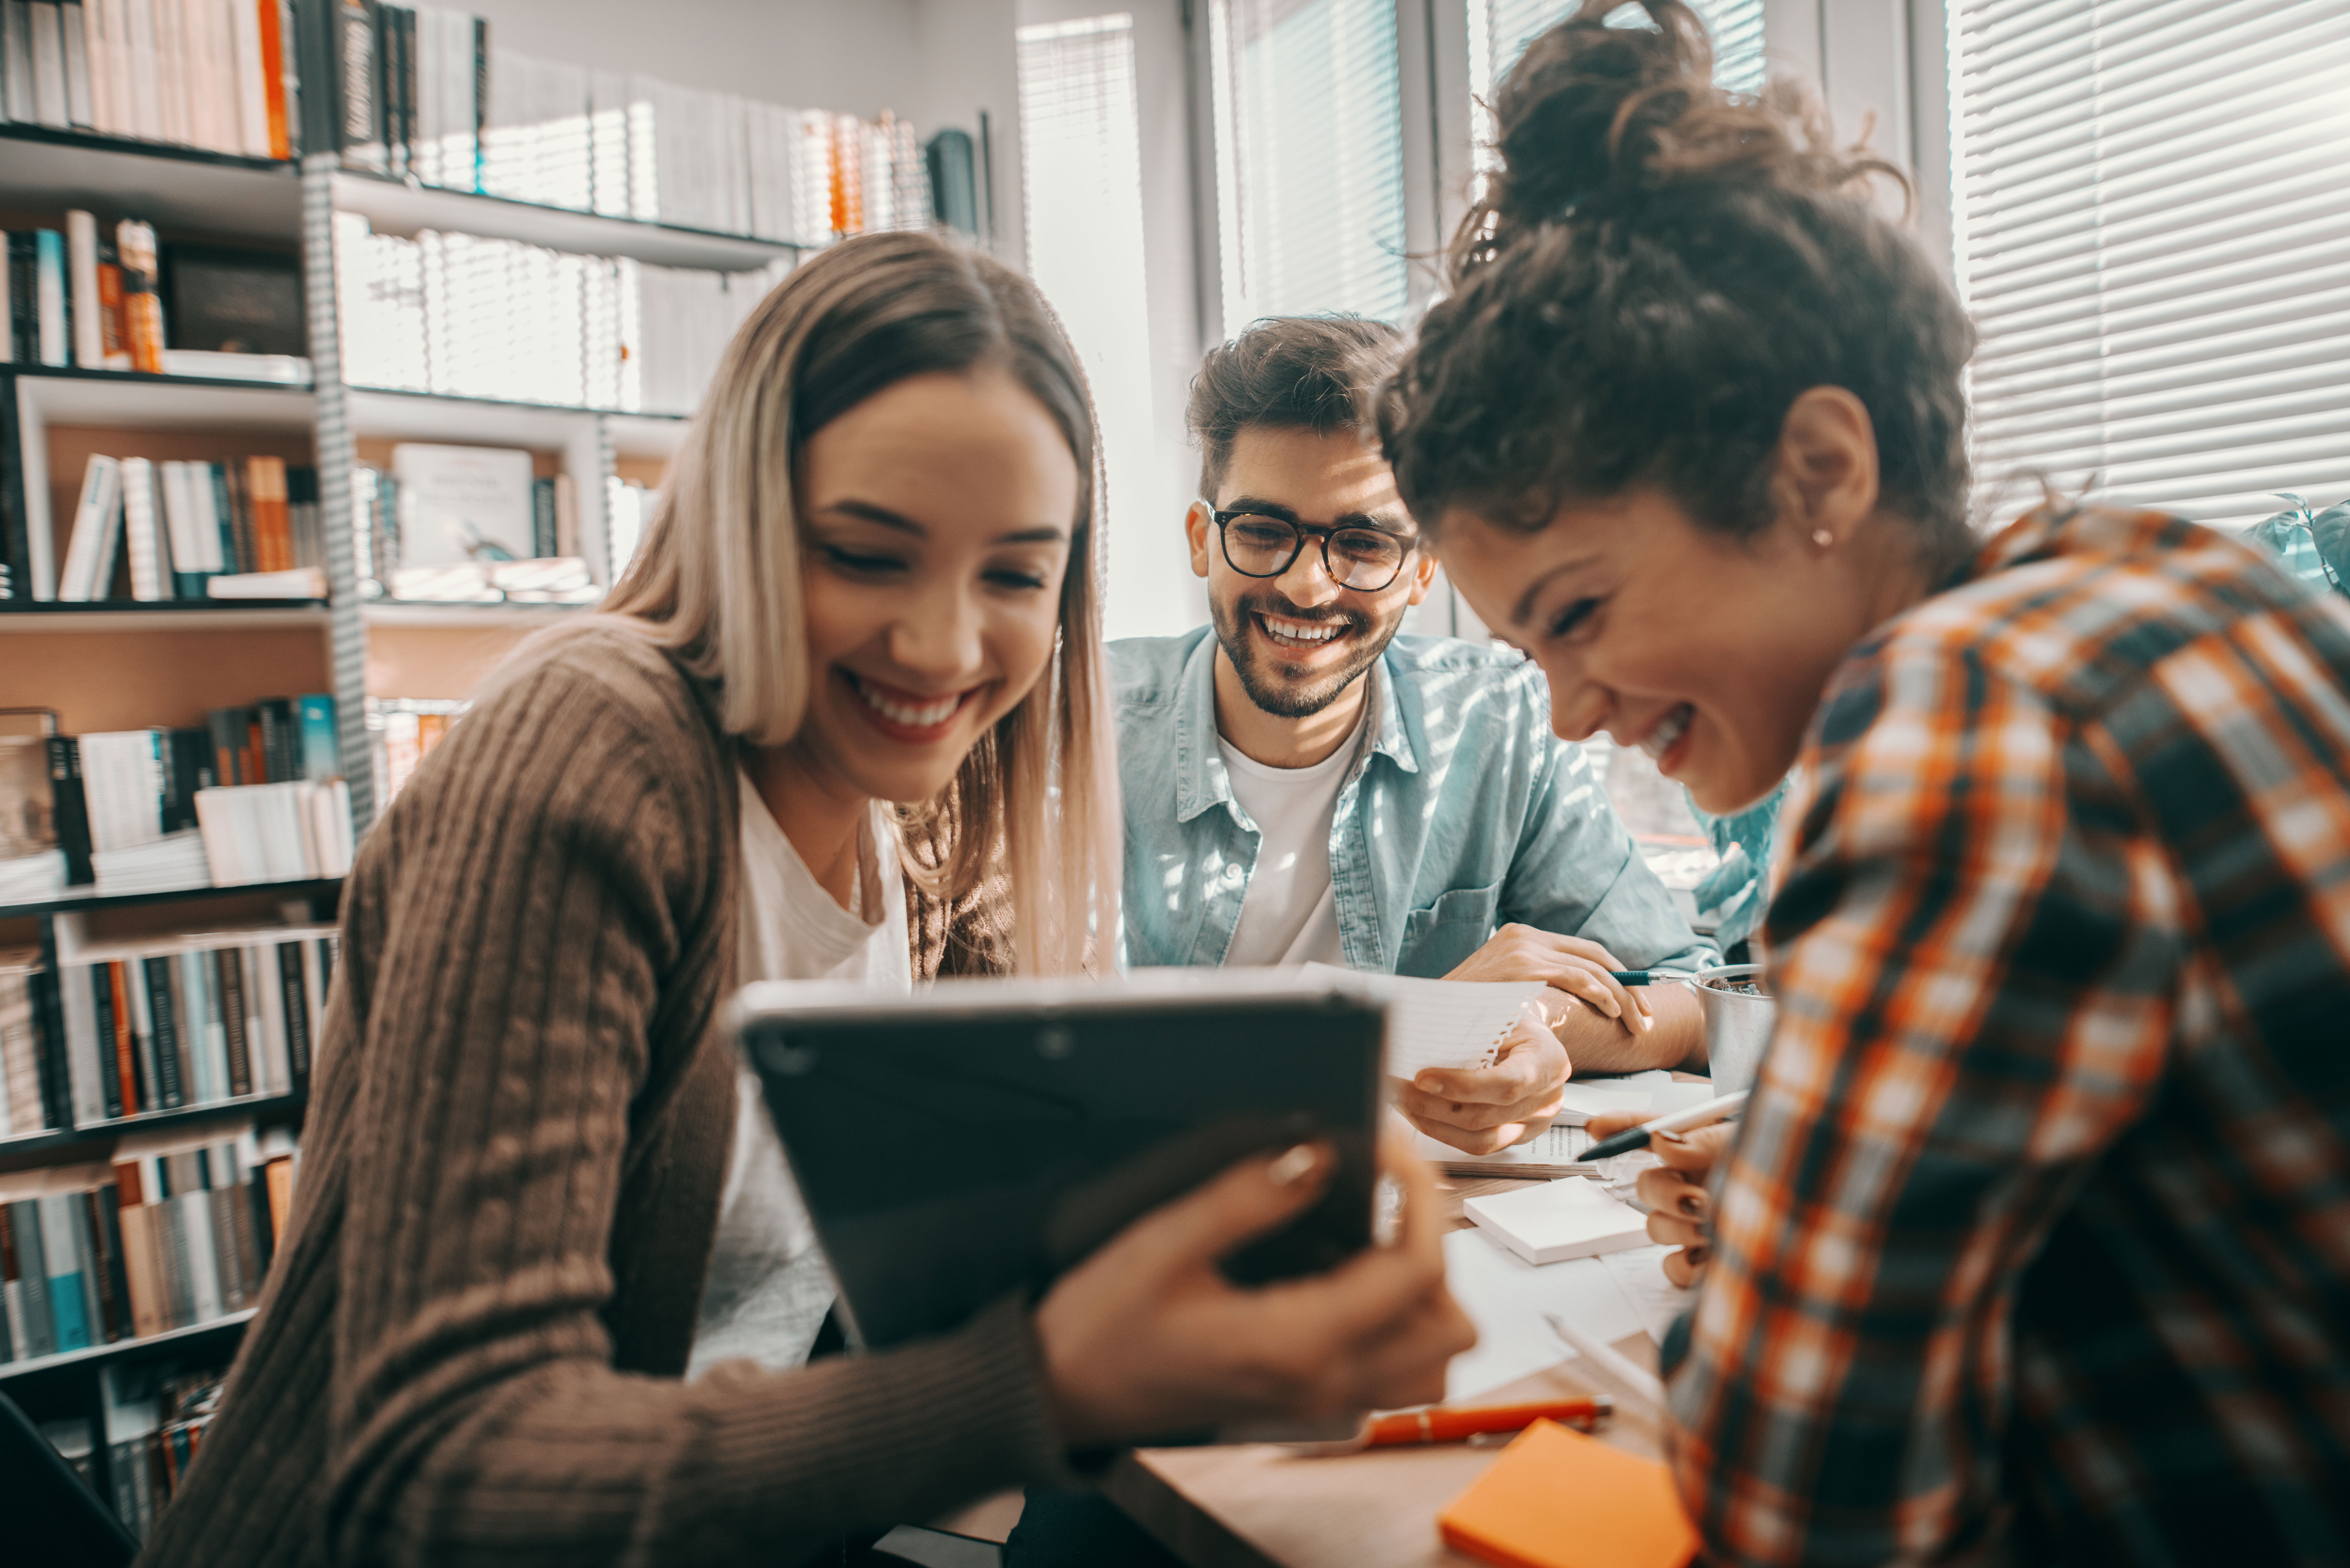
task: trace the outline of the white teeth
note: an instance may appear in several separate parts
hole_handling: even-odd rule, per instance
[[[1313,646],[1326,642],[1345,628],[1340,622],[1304,623],[1282,620],[1260,614],[1258,619],[1270,637],[1278,642],[1297,646]]]
[[[875,711],[897,723],[911,728],[928,728],[942,722],[961,706],[961,696],[945,698],[934,702],[917,706],[899,702],[883,696],[862,682],[852,680],[851,685],[862,701]]]
[[[1672,711],[1646,736],[1639,742],[1639,748],[1653,760],[1659,760],[1683,736],[1695,713],[1690,704],[1682,704]]]

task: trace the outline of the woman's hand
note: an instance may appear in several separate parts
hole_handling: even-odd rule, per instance
[[[1677,1286],[1692,1287],[1700,1279],[1711,1253],[1711,1199],[1705,1186],[1712,1168],[1726,1152],[1735,1127],[1726,1122],[1653,1137],[1648,1147],[1664,1163],[1641,1172],[1635,1188],[1640,1202],[1649,1210],[1646,1230],[1652,1241],[1681,1249],[1667,1256],[1662,1266],[1669,1280]],[[1587,1129],[1596,1141],[1654,1118],[1648,1113],[1616,1113],[1592,1116]]]
[[[1504,1043],[1492,1066],[1480,1069],[1426,1069],[1411,1081],[1393,1081],[1390,1102],[1415,1127],[1441,1142],[1473,1155],[1488,1154],[1523,1141],[1544,1131],[1560,1109],[1560,1091],[1572,1069],[1565,1045],[1551,1030],[1521,1023]]]
[[[1440,1399],[1447,1361],[1475,1344],[1475,1331],[1446,1291],[1431,1180],[1425,1168],[1392,1146],[1381,1148],[1381,1166],[1403,1189],[1402,1218],[1393,1242],[1371,1247],[1328,1273],[1252,1288],[1234,1285],[1221,1273],[1217,1262],[1251,1239],[1278,1228],[1312,1205],[1326,1186],[1333,1163],[1327,1147],[1313,1144],[1276,1158],[1244,1160],[1199,1189],[1143,1216],[1055,1284],[1036,1311],[1035,1324],[1062,1436],[1073,1446],[1126,1440],[1261,1416],[1311,1417]]]
[[[1610,976],[1625,967],[1604,946],[1583,938],[1561,935],[1518,924],[1502,926],[1485,944],[1442,978],[1468,981],[1543,981],[1564,995],[1544,1001],[1545,1023],[1555,1028],[1577,1002],[1617,1022],[1624,1030],[1639,1034],[1655,1027],[1650,1007],[1640,988],[1626,986]]]

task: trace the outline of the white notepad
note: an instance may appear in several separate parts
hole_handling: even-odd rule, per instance
[[[1366,987],[1388,1002],[1388,1023],[1384,1070],[1388,1076],[1409,1080],[1426,1068],[1458,1069],[1491,1066],[1504,1039],[1523,1015],[1524,1007],[1548,989],[1544,981],[1478,982],[1362,973],[1310,962],[1302,968],[1314,980],[1344,979]]]
[[[1576,1176],[1504,1193],[1469,1199],[1462,1207],[1468,1217],[1504,1246],[1534,1264],[1548,1264],[1648,1245],[1644,1214],[1608,1195],[1597,1183]]]

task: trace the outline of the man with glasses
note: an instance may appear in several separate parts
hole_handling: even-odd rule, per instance
[[[1317,961],[1359,970],[1462,979],[1547,981],[1553,1033],[1523,1030],[1491,1070],[1427,1075],[1397,1089],[1397,1103],[1423,1131],[1472,1154],[1507,1146],[1546,1126],[1566,1075],[1702,1063],[1702,1024],[1685,987],[1624,988],[1610,971],[1716,962],[1643,861],[1578,746],[1554,738],[1540,672],[1508,650],[1457,639],[1398,636],[1406,613],[1430,594],[1438,566],[1402,506],[1362,412],[1401,341],[1394,327],[1356,317],[1269,318],[1208,355],[1194,383],[1187,419],[1202,454],[1201,497],[1185,515],[1194,572],[1207,580],[1212,625],[1179,638],[1112,641],[1127,833],[1124,952],[1129,965],[1286,964]]]

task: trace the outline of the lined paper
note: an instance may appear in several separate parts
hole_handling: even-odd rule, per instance
[[[1315,980],[1342,979],[1367,987],[1388,1004],[1385,1071],[1388,1076],[1408,1079],[1429,1068],[1458,1069],[1491,1066],[1503,1040],[1520,1020],[1526,1006],[1548,989],[1544,981],[1462,981],[1360,973],[1325,964],[1310,963],[1302,967]]]

